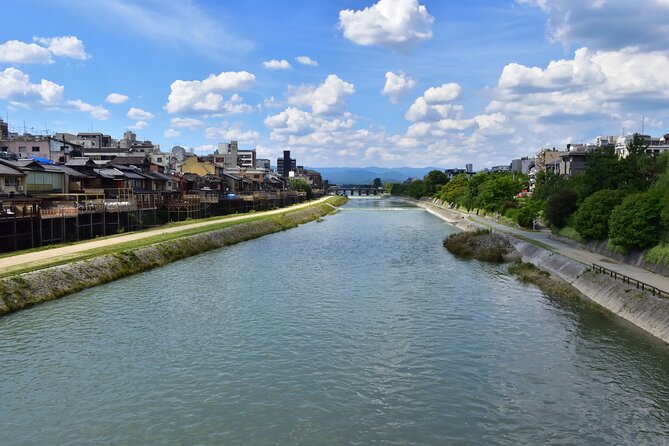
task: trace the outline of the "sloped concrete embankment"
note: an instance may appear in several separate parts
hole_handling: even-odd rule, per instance
[[[658,297],[603,274],[597,274],[589,270],[587,266],[579,262],[541,247],[532,244],[509,235],[506,235],[520,256],[522,262],[530,263],[556,276],[569,283],[589,299],[663,341],[669,343],[669,299]],[[462,218],[456,213],[445,210],[423,201],[417,204],[433,214],[438,216],[453,225],[465,231],[472,231],[481,228],[477,224]]]
[[[218,248],[234,244],[291,228],[303,223],[315,220],[333,211],[330,205],[323,204],[260,220],[238,224],[226,228],[172,240],[134,249],[84,260],[5,278],[0,280],[0,314],[5,314],[118,279],[127,276],[155,268],[177,260]]]

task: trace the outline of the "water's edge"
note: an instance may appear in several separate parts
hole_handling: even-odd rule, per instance
[[[660,298],[617,280],[602,274],[596,274],[588,269],[586,265],[557,253],[521,240],[509,234],[505,234],[520,254],[523,262],[531,263],[565,280],[581,292],[589,299],[606,309],[665,342],[669,344],[669,299]],[[483,227],[476,223],[465,219],[460,215],[449,212],[426,201],[414,202],[418,206],[464,231],[472,231]]]
[[[283,214],[256,221],[241,223],[230,227],[158,243],[109,255],[105,255],[8,277],[0,280],[0,316],[44,302],[60,298],[73,293],[158,267],[185,258],[218,248],[296,227],[300,224],[316,220],[332,212],[333,206],[330,201],[294,211],[288,210]]]

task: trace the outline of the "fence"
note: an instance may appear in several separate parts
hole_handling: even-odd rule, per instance
[[[648,284],[635,279],[602,266],[593,263],[590,268],[590,269],[596,273],[600,273],[607,274],[616,279],[622,280],[624,284],[635,285],[637,289],[651,292],[653,296],[657,295],[658,297],[669,298],[669,293],[666,292]]]

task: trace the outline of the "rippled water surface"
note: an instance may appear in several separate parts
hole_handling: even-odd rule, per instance
[[[354,199],[338,214],[298,228],[177,262],[165,267],[0,318],[0,445],[150,444],[197,445],[331,445],[602,444],[669,444],[669,348],[635,329],[583,304],[557,300],[508,276],[505,267],[455,259],[441,247],[442,239],[455,230],[424,211],[392,200]]]

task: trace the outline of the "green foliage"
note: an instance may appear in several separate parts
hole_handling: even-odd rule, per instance
[[[311,199],[313,197],[312,188],[310,184],[306,180],[292,178],[289,182],[290,188],[295,191],[301,191],[306,192],[307,199]]]
[[[552,278],[549,273],[538,268],[534,265],[529,263],[520,263],[509,266],[508,272],[517,276],[522,282],[534,284],[547,294],[566,299],[573,299],[577,300],[583,297],[581,293],[569,283],[558,278]]]
[[[628,196],[623,202],[612,211],[609,223],[609,238],[612,245],[628,250],[636,248],[648,248],[658,243],[662,234],[661,216],[662,206],[660,193],[654,188],[643,193],[639,193]]]
[[[554,233],[560,236],[571,239],[580,243],[586,243],[587,241],[574,227],[567,225],[562,228],[554,230]]]
[[[439,189],[444,184],[448,183],[449,179],[447,175],[443,171],[437,170],[433,170],[424,176],[423,181],[425,189],[424,192],[426,196],[433,196]]]
[[[644,260],[652,263],[669,267],[669,244],[665,243],[661,243],[653,247],[645,252],[643,256]]]
[[[542,213],[544,212],[545,202],[534,198],[530,198],[523,201],[515,216],[515,221],[521,226],[527,228],[534,228],[534,221],[539,218]]]
[[[546,207],[546,217],[549,223],[557,228],[561,228],[565,225],[568,218],[573,214],[577,207],[577,196],[575,192],[570,189],[563,189],[553,194],[548,201]]]
[[[493,262],[504,262],[504,256],[510,252],[511,247],[507,240],[496,234],[491,234],[490,230],[482,229],[474,232],[464,232],[452,234],[443,241],[444,247],[454,255],[467,259],[474,259]]]
[[[627,193],[623,190],[600,190],[587,197],[581,204],[574,217],[575,228],[583,238],[593,240],[603,240],[607,238],[609,233],[609,219],[614,208],[622,203]]]
[[[439,198],[445,203],[453,205],[461,203],[464,196],[468,189],[468,176],[465,174],[459,174],[446,184],[442,185],[439,191]]]
[[[416,180],[407,185],[404,191],[404,194],[410,197],[418,199],[425,195],[425,188],[423,180]]]
[[[502,212],[504,204],[508,201],[513,199],[513,197],[527,187],[523,176],[506,173],[500,173],[498,174],[489,174],[483,183],[478,188],[479,192],[476,199],[477,207],[489,212]]]
[[[540,200],[548,200],[552,195],[561,190],[567,188],[567,181],[565,177],[551,171],[541,171],[537,173],[535,180],[536,180],[535,187],[533,194],[533,198]]]
[[[377,188],[382,187],[382,180],[379,178],[375,178],[373,181],[373,187]]]

